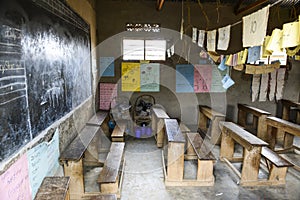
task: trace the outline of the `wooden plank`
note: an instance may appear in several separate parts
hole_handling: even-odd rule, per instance
[[[102,194],[104,195],[99,195],[91,197],[91,200],[117,200],[117,198],[116,194],[105,194],[107,195]]]
[[[34,199],[37,200],[51,200],[55,199],[64,200],[69,199],[69,195],[68,190],[70,181],[70,177],[45,177],[40,187],[39,188],[37,193]]]
[[[103,122],[108,115],[108,111],[101,111],[103,110],[99,111],[94,115],[92,117],[87,123],[87,125],[90,125],[101,126]]]
[[[83,168],[83,163],[81,158],[79,161],[71,161],[65,162],[63,163],[64,171],[64,176],[69,176],[70,178],[69,188],[70,194],[70,199],[75,199],[84,194],[84,187]]]
[[[62,161],[66,160],[69,161],[79,161],[83,155],[88,146],[96,134],[100,129],[100,127],[94,126],[86,125],[76,138],[71,142],[61,154],[60,159]]]
[[[162,109],[160,108],[152,108],[153,114],[155,114],[157,118],[161,118],[164,119],[169,118],[169,117],[166,112]]]
[[[185,139],[179,127],[178,123],[176,119],[164,119],[165,125],[166,134],[169,142],[174,142],[185,143]]]
[[[123,154],[125,143],[121,142],[112,142],[111,146],[110,151],[107,156],[107,158],[104,164],[104,166],[98,178],[98,183],[113,183],[117,182],[117,179],[120,166],[123,155]]]
[[[283,158],[279,156],[279,155],[267,147],[262,147],[261,155],[270,161],[277,167],[286,167],[293,166],[292,164]]]
[[[211,149],[207,147],[204,143],[202,138],[201,137],[198,133],[187,133],[187,137],[195,152],[198,157],[198,159],[203,160],[214,160],[216,159],[212,153],[211,154]]]
[[[211,143],[214,144],[220,144],[221,138],[221,130],[219,126],[219,124],[221,121],[225,121],[225,116],[215,116],[212,121],[211,126]]]
[[[216,111],[211,108],[207,106],[199,105],[199,111],[201,112],[210,119],[212,119],[217,116],[221,117],[225,117],[225,115]]]
[[[168,180],[173,181],[181,181],[183,180],[184,166],[184,143],[177,143],[172,142],[168,143],[168,151],[167,164],[168,162],[167,169],[167,174]]]
[[[223,160],[225,158],[229,159],[233,158],[234,152],[234,141],[227,132],[226,132],[222,130],[221,146],[220,151],[220,159]]]
[[[201,181],[207,180],[209,181],[214,180],[213,169],[213,161],[211,160],[198,160],[197,176],[197,180],[203,180]]]
[[[273,127],[276,127],[277,129],[281,129],[282,131],[287,132],[295,136],[300,136],[300,125],[290,122],[286,120],[281,119],[276,117],[267,117],[266,121],[267,125],[269,125]]]
[[[182,133],[186,133],[190,132],[190,130],[184,123],[180,123],[180,129]]]
[[[254,146],[268,146],[268,143],[267,143],[253,135],[239,126],[231,122],[220,122],[220,126],[222,129],[222,133],[226,133],[226,132],[237,142],[249,150]]]
[[[126,123],[120,123],[122,122],[118,123],[117,123],[112,133],[111,137],[124,137],[125,130],[126,126]]]
[[[238,108],[239,110],[243,110],[244,112],[253,114],[253,115],[258,117],[262,115],[270,115],[272,114],[268,112],[257,108],[255,107],[250,106],[246,104],[238,104]]]

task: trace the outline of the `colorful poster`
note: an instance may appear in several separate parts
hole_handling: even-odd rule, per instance
[[[212,66],[212,75],[211,88],[211,92],[226,92],[226,88],[225,90],[223,86],[222,80],[228,72],[229,68],[227,68],[227,70],[222,71],[218,69],[218,66]]]
[[[197,93],[201,93],[210,92],[211,87],[212,73],[212,66],[210,65],[195,65],[194,78],[194,91]]]
[[[46,160],[48,167],[47,176],[51,176],[55,175],[55,174],[59,168],[60,167],[59,162],[59,158],[60,154],[59,149],[59,132],[57,128],[53,136],[52,140],[45,144],[47,145]]]
[[[114,57],[100,57],[100,77],[113,77],[115,75],[114,64]]]
[[[32,192],[32,197],[34,198],[44,178],[47,174],[48,165],[47,158],[47,147],[46,143],[41,143],[28,151],[27,154],[28,164],[29,174],[30,184]]]
[[[29,179],[28,170],[28,162],[26,154],[24,154],[5,172],[0,176],[0,200],[13,200],[18,199],[27,200],[31,200],[31,196]]]
[[[140,90],[143,92],[159,92],[160,87],[160,71],[159,64],[157,63],[151,63],[147,64],[141,64],[140,68],[141,80],[141,86]]]
[[[115,98],[117,95],[117,84],[107,83],[100,83],[100,103],[100,110],[109,110],[110,108],[110,104],[114,97]]]
[[[123,62],[122,65],[122,91],[140,91],[140,63],[129,63]]]
[[[189,64],[185,64],[187,65],[176,65],[176,92],[181,93],[185,93],[194,92],[194,66]]]

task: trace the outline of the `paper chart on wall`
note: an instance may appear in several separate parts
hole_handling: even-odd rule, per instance
[[[100,57],[100,77],[113,77],[114,75],[114,57]]]
[[[253,74],[252,84],[251,86],[251,90],[252,102],[256,101],[258,97],[259,94],[260,84],[261,75],[259,74]]]
[[[18,199],[31,200],[31,196],[28,171],[28,162],[26,154],[24,154],[6,171],[0,176],[0,199],[3,200],[9,200]]]
[[[27,152],[28,165],[29,173],[30,184],[32,192],[32,196],[34,197],[44,178],[47,174],[48,169],[47,154],[47,147],[46,143],[42,143],[34,147]]]
[[[207,31],[207,51],[215,52],[216,42],[216,30],[211,30],[213,31]]]
[[[47,176],[52,176],[56,173],[60,166],[58,161],[59,159],[60,154],[59,149],[59,132],[57,128],[52,138],[48,143],[46,141],[47,148],[46,155],[47,159],[46,160],[48,167]]]
[[[113,98],[117,96],[117,84],[111,83],[100,83],[100,87],[99,85],[100,91],[100,109],[103,110],[109,110],[110,108],[110,103],[112,102]]]
[[[187,64],[185,65],[176,65],[176,92],[181,93],[189,93],[194,92],[194,66],[192,65]]]
[[[195,65],[194,68],[194,92],[197,93],[203,93],[210,92],[211,87],[212,73],[212,66],[210,65]]]
[[[290,22],[292,23],[287,23],[283,25],[282,42],[282,47],[284,48],[291,47],[295,47],[299,45],[300,45],[300,37],[299,22]]]
[[[140,91],[140,63],[127,63],[123,62],[122,65],[122,91]]]
[[[277,70],[276,70],[270,73],[270,81],[269,79],[270,85],[270,89],[269,94],[268,96],[270,101],[273,101],[275,97],[276,87],[276,82]]]
[[[159,92],[159,82],[160,78],[159,73],[160,70],[159,65],[158,63],[151,63],[147,64],[141,64],[140,68],[141,80],[141,86],[140,91],[145,92]]]
[[[262,9],[256,12],[251,14],[244,17],[243,18],[243,47],[247,47],[263,45],[263,42],[266,35],[267,26],[268,24],[269,10],[270,4]]]
[[[269,74],[262,74],[261,77],[260,87],[259,92],[260,90],[259,95],[259,100],[260,102],[268,100],[267,99],[268,88]]]
[[[226,92],[226,90],[223,86],[222,79],[226,76],[224,75],[228,74],[229,68],[227,68],[227,70],[222,71],[217,68],[219,67],[215,66],[212,66],[212,77],[211,88],[211,92]]]
[[[276,95],[276,99],[277,101],[282,99],[283,95],[284,81],[285,76],[286,68],[281,68],[277,70],[277,82]]]

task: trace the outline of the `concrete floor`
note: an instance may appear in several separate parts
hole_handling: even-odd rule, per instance
[[[239,199],[278,199],[300,200],[300,184],[299,173],[294,170],[288,170],[297,173],[298,178],[290,173],[287,176],[287,182],[285,186],[259,187],[242,187],[237,184],[239,179],[226,164],[218,160],[217,161],[214,166],[215,185],[211,187],[165,187],[164,182],[164,178],[162,164],[162,149],[157,149],[154,137],[143,139],[138,139],[130,136],[126,138],[125,155],[125,165],[124,176],[121,195],[121,200],[191,200],[196,199],[207,200],[214,199],[228,199],[232,200]],[[95,168],[87,171],[86,175],[87,189],[86,187],[87,192],[99,191],[98,186],[95,182],[101,169]],[[192,178],[196,176],[196,165],[191,161],[185,161],[185,178]],[[218,158],[219,152],[219,146],[215,146],[213,150],[214,155]],[[259,177],[267,177],[266,171],[260,169]]]

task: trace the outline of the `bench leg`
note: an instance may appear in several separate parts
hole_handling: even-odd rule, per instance
[[[200,110],[199,113],[199,117],[198,128],[206,132],[207,130],[207,118]]]
[[[263,115],[258,118],[257,131],[257,137],[265,141],[268,141],[267,127],[266,122],[266,118],[267,116],[265,115]]]
[[[76,199],[80,196],[84,194],[84,188],[83,169],[83,165],[82,160],[81,158],[78,162],[68,161],[68,163],[64,163],[64,175],[66,176],[70,176],[70,182],[69,187],[70,195],[70,199]]]
[[[198,158],[198,163],[197,176],[197,180],[202,181],[212,181],[214,180],[213,171],[213,161],[209,160],[208,161],[206,160],[199,160]]]
[[[221,121],[225,121],[225,118],[223,117],[215,117],[212,121],[211,127],[212,125],[211,132],[211,143],[214,144],[220,144],[221,138],[221,131],[219,127],[219,122]]]
[[[119,185],[117,180],[117,182],[115,183],[101,183],[100,186],[100,192],[104,194],[117,194],[118,192]],[[116,179],[119,180],[119,178]]]
[[[257,181],[258,179],[258,175],[260,163],[261,155],[261,147],[254,147],[250,150],[246,150],[248,149],[244,148],[244,155],[242,171],[241,176],[241,184],[251,181]]]
[[[229,159],[229,160],[233,158],[234,152],[234,140],[227,134],[223,132],[222,135],[221,143],[220,154],[220,159],[222,160],[223,157]]]
[[[163,147],[164,141],[164,121],[163,119],[159,119],[157,125],[157,147]]]
[[[285,149],[293,146],[294,135],[287,133],[285,133],[284,137],[283,148]]]
[[[246,125],[246,121],[247,117],[246,112],[242,111],[244,110],[239,109],[238,112],[238,124],[241,126],[245,127]]]
[[[274,150],[275,149],[276,141],[276,134],[277,130],[276,128],[271,126],[267,126],[267,132],[268,140],[267,140],[269,144],[270,149]]]
[[[187,141],[186,150],[186,154],[185,159],[189,160],[196,159],[198,158],[193,147],[188,139],[185,141]]]
[[[270,169],[269,172],[269,179],[267,180],[272,181],[273,181],[279,184],[285,184],[286,180],[287,167],[283,167],[279,168],[272,164]]]
[[[167,175],[168,181],[181,181],[183,180],[184,164],[184,143],[177,143],[169,142],[168,147],[168,155],[167,159],[168,159],[167,171]]]

